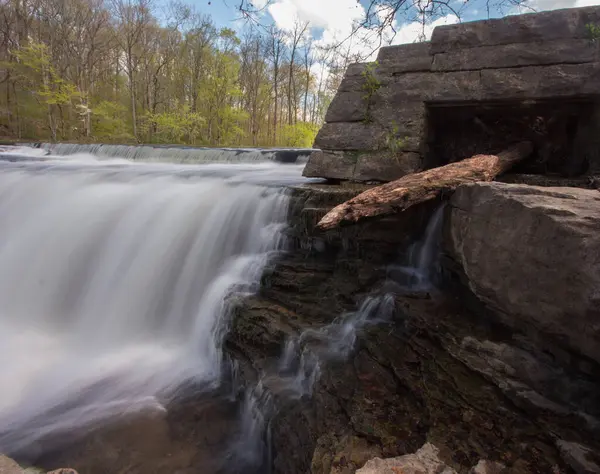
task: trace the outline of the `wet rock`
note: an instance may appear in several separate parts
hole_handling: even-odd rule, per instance
[[[577,474],[595,474],[600,473],[600,454],[591,450],[590,448],[578,443],[564,441],[563,439],[556,442],[562,457]]]
[[[3,455],[0,455],[0,474],[43,474],[47,471],[41,469],[35,468],[23,468],[16,462],[14,460]],[[78,474],[74,469],[66,468],[62,468],[46,473],[49,474]]]
[[[471,469],[470,474],[504,474],[506,471],[506,467],[502,464],[497,462],[493,462],[485,460],[480,460],[476,466]]]
[[[407,214],[396,220],[341,229],[325,236],[316,232],[313,218],[357,190],[343,186],[322,186],[298,191],[290,222],[289,236],[294,250],[281,258],[264,277],[260,292],[240,305],[227,344],[257,374],[276,364],[287,338],[299,335],[305,328],[319,329],[345,312],[355,310],[364,297],[376,289],[386,288],[394,294],[397,309],[385,323],[367,326],[358,332],[354,349],[345,359],[324,360],[311,393],[291,401],[275,394],[276,409],[270,422],[274,473],[351,474],[373,458],[397,458],[417,452],[427,441],[440,449],[440,457],[449,468],[465,474],[475,467],[493,472],[498,463],[506,466],[506,474],[529,474],[570,473],[556,445],[556,437],[600,449],[598,425],[600,386],[588,359],[575,355],[565,359],[546,353],[540,337],[528,338],[512,327],[469,305],[451,288],[420,295],[385,285],[387,264],[403,257],[397,253],[415,238],[415,228],[422,228],[437,204],[420,209],[427,215]]]
[[[376,458],[366,463],[364,467],[355,472],[358,474],[395,474],[399,473],[406,474],[456,474],[455,470],[445,464],[439,457],[439,451],[433,444],[427,443],[415,453],[391,459],[384,459]]]
[[[0,472],[3,474],[22,474],[23,470],[15,461],[5,456],[0,455]]]
[[[574,188],[548,188],[497,183],[478,183],[458,188],[452,199],[447,228],[449,252],[462,268],[471,291],[483,302],[495,311],[506,324],[525,332],[547,335],[567,349],[581,354],[600,362],[600,296],[597,291],[600,286],[600,195],[597,191]]]

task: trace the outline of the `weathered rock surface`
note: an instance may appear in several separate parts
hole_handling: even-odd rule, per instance
[[[355,181],[363,182],[374,181],[386,181],[393,177],[399,177],[419,171],[422,165],[421,156],[417,153],[408,151],[404,152],[392,153],[388,151],[334,151],[321,150],[313,152],[316,158],[309,161],[302,174],[307,177],[320,177],[323,172],[327,172],[330,179],[346,179],[350,177]]]
[[[445,464],[439,457],[439,451],[433,444],[427,443],[415,453],[402,456],[397,458],[385,459],[376,458],[366,463],[364,467],[355,472],[357,474],[396,474],[400,473],[405,474],[456,474],[455,470]]]
[[[0,474],[42,474],[46,471],[40,469],[32,468],[23,468],[16,462],[14,460],[3,455],[0,455]],[[47,474],[78,474],[74,469],[66,468],[62,468],[47,472]]]
[[[593,474],[600,473],[600,457],[587,447],[577,443],[569,442],[560,439],[557,444],[564,459],[577,474]]]
[[[545,188],[497,183],[479,183],[459,187],[452,199],[448,227],[451,254],[464,270],[470,288],[479,299],[499,313],[508,325],[533,334],[540,332],[545,333],[566,349],[576,352],[600,362],[600,195],[597,191],[574,188]]]
[[[520,43],[515,43],[503,45],[481,46],[472,47],[446,53],[435,54],[431,70],[436,71],[453,71],[509,68],[513,67],[564,64],[577,64],[597,61],[599,50],[598,43],[585,39],[570,39],[566,40],[545,41],[528,43],[526,48]]]
[[[453,293],[411,294],[395,289],[396,310],[392,321],[363,329],[348,360],[331,360],[323,364],[312,396],[293,400],[278,399],[278,409],[271,423],[274,473],[352,474],[374,458],[394,458],[414,453],[427,442],[436,446],[445,465],[459,473],[495,474],[500,465],[506,466],[501,474],[572,474],[572,468],[557,443],[557,438],[586,446],[590,453],[600,452],[600,384],[596,375],[599,366],[575,355],[567,361],[545,352],[537,337],[530,338],[493,316],[469,307]],[[276,363],[286,339],[308,328],[318,329],[344,312],[355,310],[358,303],[386,280],[386,265],[402,256],[397,254],[424,224],[433,206],[383,223],[351,227],[325,234],[315,232],[316,221],[330,208],[360,191],[360,187],[322,186],[299,190],[292,213],[290,235],[294,250],[270,269],[258,295],[239,303],[227,343],[229,350],[242,362],[243,371],[259,373]]]
[[[526,43],[575,38],[590,39],[589,32],[587,25],[597,23],[600,19],[600,9],[595,6],[586,8],[568,9],[511,16],[500,19],[485,20],[437,27],[432,34],[431,43],[431,53],[437,53],[466,48],[517,43]]]

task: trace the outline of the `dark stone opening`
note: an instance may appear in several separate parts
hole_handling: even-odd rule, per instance
[[[595,97],[580,97],[576,98],[537,101],[527,100],[490,103],[459,103],[449,104],[427,103],[428,118],[427,150],[424,163],[426,168],[440,166],[479,154],[491,154],[498,153],[512,144],[524,140],[533,141],[535,148],[534,154],[514,169],[514,173],[557,175],[568,177],[580,176],[590,171],[600,169],[599,147],[600,117],[598,110],[600,102]]]

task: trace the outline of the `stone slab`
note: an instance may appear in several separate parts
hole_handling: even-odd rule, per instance
[[[346,155],[344,152],[336,151],[319,150],[312,153],[303,171],[303,176],[308,177],[320,177],[334,179],[343,179],[347,180],[352,178],[356,164],[356,156]]]
[[[362,76],[368,65],[373,63],[351,63],[347,68],[345,72],[345,77],[349,77]]]
[[[488,100],[541,99],[547,98],[572,97],[600,94],[600,63],[587,63],[589,64],[569,65],[537,66],[503,69],[481,70],[481,100]]]
[[[426,107],[424,102],[411,102],[389,103],[382,100],[373,103],[371,115],[375,124],[379,125],[390,132],[395,131],[397,138],[411,137],[415,139],[408,139],[404,150],[417,151],[421,151],[421,145],[426,129]]]
[[[599,191],[564,187],[557,188],[498,183],[476,183],[459,187],[450,200],[451,208],[445,225],[449,252],[462,268],[472,292],[482,301],[495,311],[504,323],[527,333],[549,335],[564,348],[600,362],[600,217],[600,195]]]
[[[479,71],[463,71],[459,72],[435,73],[409,73],[398,75],[383,83],[376,95],[383,103],[399,106],[407,102],[426,101],[476,101],[481,99],[481,83]]]
[[[356,122],[365,120],[367,108],[366,106],[365,93],[361,91],[359,92],[338,92],[335,96],[330,104],[325,117],[325,122],[329,123],[338,122]]]
[[[350,180],[362,182],[369,181],[387,181],[400,178],[404,175],[420,171],[422,162],[420,154],[412,152],[402,152],[392,153],[388,151],[343,151],[319,150],[312,154],[303,172],[305,177],[320,177],[324,178]]]
[[[432,57],[429,53],[430,46],[428,42],[417,43],[394,46],[390,46],[381,48],[378,55],[378,72],[382,74],[396,74],[406,72],[428,71],[431,69]]]
[[[422,162],[420,154],[413,152],[401,152],[397,153],[385,152],[359,153],[353,173],[353,180],[358,181],[370,181],[374,180],[381,181],[389,181],[394,180],[406,175],[420,171]]]
[[[342,122],[338,123],[325,123],[317,135],[314,145],[315,148],[333,150],[378,150],[383,146],[384,142],[385,131],[380,127],[374,124],[367,124],[360,122]]]
[[[436,54],[433,59],[432,70],[439,72],[505,68],[521,66],[587,63],[597,61],[600,57],[600,42],[593,42],[587,39],[562,40],[530,43],[526,45],[516,44],[477,47]]]
[[[600,6],[558,10],[520,15],[482,21],[469,22],[460,24],[439,26],[434,29],[431,40],[431,53],[435,54],[467,48],[518,43],[526,43],[564,39],[584,39],[589,38],[588,24],[596,24],[600,22]]]

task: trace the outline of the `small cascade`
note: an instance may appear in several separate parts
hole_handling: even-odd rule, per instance
[[[436,276],[437,268],[436,268],[439,256],[439,245],[443,225],[444,205],[440,205],[436,210],[430,219],[426,228],[423,238],[411,245],[408,254],[408,261],[407,265],[391,265],[388,269],[388,273],[390,280],[394,281],[406,290],[413,291],[429,291],[434,285],[434,281]]]
[[[270,446],[271,448],[270,431],[268,425],[274,406],[274,401],[271,392],[266,388],[261,380],[256,385],[245,390],[243,402],[241,406],[240,425],[239,433],[233,443],[229,453],[228,466],[243,466],[243,472],[247,474],[255,471],[264,474],[268,471],[271,457]]]
[[[433,285],[435,268],[439,251],[438,245],[443,221],[444,206],[440,206],[431,217],[422,239],[411,246],[407,265],[392,265],[388,266],[387,279],[380,293],[366,297],[357,311],[344,314],[325,326],[317,329],[307,329],[298,336],[288,339],[285,343],[275,372],[263,374],[256,386],[246,392],[241,416],[244,424],[250,422],[249,428],[242,432],[243,445],[257,449],[257,444],[264,443],[268,438],[268,424],[274,415],[275,405],[273,395],[290,399],[297,399],[307,396],[312,396],[314,385],[319,378],[322,365],[328,361],[345,360],[354,348],[360,330],[371,324],[376,324],[392,320],[396,309],[395,291],[422,291],[431,289]],[[261,452],[265,453],[266,447]]]
[[[190,163],[248,163],[266,161],[275,161],[285,163],[299,163],[306,162],[313,149],[271,149],[237,148],[212,148],[168,145],[141,145],[137,146],[129,145],[95,144],[57,143],[34,143],[29,146],[45,150],[48,154],[60,156],[77,155],[92,155],[101,159],[111,159],[120,158],[134,161],[155,162]]]
[[[358,331],[367,325],[391,320],[395,309],[394,294],[386,294],[368,297],[356,312],[352,312],[344,315],[323,328],[306,330],[299,337],[289,339],[285,344],[276,372],[263,374],[256,386],[246,391],[241,411],[242,429],[239,438],[232,447],[231,452],[240,453],[255,453],[253,458],[241,459],[247,464],[266,462],[271,458],[255,457],[260,454],[270,453],[269,448],[265,443],[269,440],[269,423],[275,413],[276,405],[273,397],[283,397],[293,400],[312,395],[314,385],[319,378],[322,362],[334,360],[343,360],[347,358],[354,346]]]

